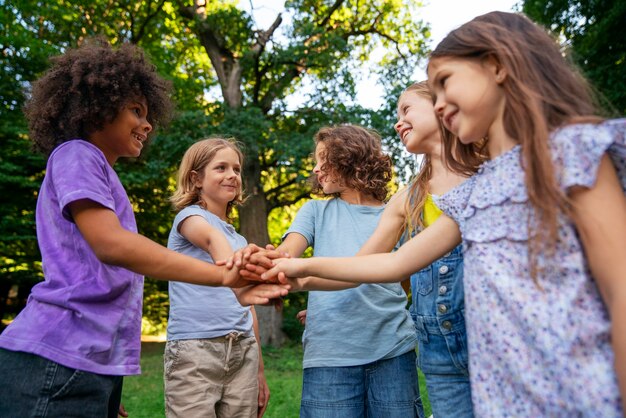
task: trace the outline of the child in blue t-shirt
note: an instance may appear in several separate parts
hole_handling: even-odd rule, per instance
[[[313,417],[360,418],[366,416],[407,418],[423,415],[414,360],[416,340],[413,323],[406,309],[406,296],[400,284],[369,284],[356,287],[336,286],[337,282],[321,281],[322,285],[302,285],[302,289],[309,290],[305,332],[303,336],[304,354],[301,417]],[[306,203],[298,212],[278,250],[297,258],[311,245],[314,256],[347,256],[356,254],[374,230],[384,209],[384,201],[388,193],[387,186],[391,178],[391,160],[382,152],[379,135],[358,126],[341,125],[321,129],[315,136],[315,165],[313,181],[315,191],[332,198],[325,200],[313,200]]]
[[[243,307],[237,300],[232,290],[226,287],[211,287],[179,282],[169,282],[170,307],[164,361],[164,373],[166,417],[205,416],[255,418],[263,415],[269,398],[269,391],[265,378],[255,307]],[[168,240],[168,248],[209,263],[229,257],[233,251],[245,246],[247,242],[229,222],[233,207],[242,202],[242,173],[243,155],[235,141],[215,137],[196,142],[184,153],[179,170],[177,188],[171,200],[175,209],[179,211],[174,220]]]

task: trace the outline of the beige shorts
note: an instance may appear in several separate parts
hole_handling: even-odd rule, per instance
[[[256,418],[258,409],[258,346],[254,336],[246,337],[231,332],[228,336],[208,339],[176,340],[167,342],[164,356],[165,408],[167,417],[194,418]]]

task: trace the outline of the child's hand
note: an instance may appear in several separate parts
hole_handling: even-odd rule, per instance
[[[262,418],[266,410],[270,397],[270,391],[264,373],[259,369],[258,378],[258,385],[259,389],[258,394],[258,407],[257,418]]]
[[[300,278],[308,276],[304,271],[304,267],[306,263],[306,259],[277,258],[272,261],[274,266],[260,275],[261,280],[273,282],[278,282],[284,284],[288,284],[291,279]]]
[[[120,404],[118,411],[118,416],[125,417],[125,418],[128,417],[128,413],[125,409],[123,404]]]
[[[248,260],[251,254],[262,249],[255,244],[248,244],[248,245],[236,251],[228,258],[224,260],[219,260],[214,263],[218,266],[225,266],[229,269],[240,266]]]
[[[275,305],[281,301],[279,298],[288,294],[288,286],[275,284],[257,284],[255,285],[251,285],[235,289],[233,291],[239,302],[242,306],[257,305],[264,305],[271,304]]]
[[[284,273],[279,273],[278,278],[278,283],[288,285],[290,292],[299,292],[305,290],[310,290],[306,286],[308,278],[293,278],[285,276]]]
[[[251,256],[256,253],[261,251],[270,250],[270,251],[275,249],[273,245],[269,244],[264,249],[260,247],[252,243],[234,252],[232,256],[227,259],[216,262],[216,265],[220,266],[224,265],[228,268],[236,267],[240,267],[244,265],[249,261]]]
[[[276,250],[269,250],[261,250],[251,255],[250,256],[240,272],[241,276],[251,280],[258,281],[262,281],[261,275],[274,266],[272,260],[279,258],[290,258],[288,254],[280,252]]]
[[[226,266],[222,266],[223,272],[221,285],[227,287],[234,288],[240,288],[260,283],[261,282],[272,283],[276,283],[278,280],[255,280],[252,278],[247,278],[240,275],[240,269],[236,267],[228,268]]]
[[[270,260],[288,256],[287,254],[277,251],[273,245],[269,244],[264,249],[254,244],[248,244],[247,246],[235,251],[233,255],[227,259],[218,261],[215,264],[219,266],[225,266],[230,269],[234,266],[240,268],[249,263],[251,264],[265,266],[267,270],[273,266]]]
[[[306,324],[306,320],[307,310],[302,310],[297,313],[296,318],[304,327]]]

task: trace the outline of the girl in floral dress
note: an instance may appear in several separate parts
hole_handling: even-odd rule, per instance
[[[446,214],[394,253],[351,258],[282,259],[262,277],[300,277],[312,275],[344,281],[387,282],[421,269],[463,241],[465,262],[464,281],[472,398],[475,416],[622,417],[626,389],[626,283],[626,120],[601,120],[585,81],[564,59],[556,42],[540,27],[521,14],[493,12],[470,21],[449,34],[432,53],[428,69],[429,83],[435,99],[435,110],[449,130],[467,147],[485,139],[490,160],[483,164],[475,176],[435,201]],[[463,153],[447,153],[453,167],[464,167]]]

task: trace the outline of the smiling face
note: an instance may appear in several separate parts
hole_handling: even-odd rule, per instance
[[[93,133],[88,140],[100,149],[104,154],[108,162],[112,165],[121,157],[139,157],[144,144],[148,138],[148,134],[152,129],[151,124],[147,121],[148,109],[146,100],[143,98],[132,100],[122,107],[120,111],[113,121],[107,124],[100,130]]]
[[[406,90],[399,98],[397,114],[398,120],[394,127],[407,151],[414,154],[430,153],[439,148],[441,144],[439,125],[431,100],[423,96],[412,90]]]
[[[318,142],[315,149],[315,156],[316,164],[312,172],[317,176],[317,180],[321,187],[324,194],[330,195],[340,193],[346,189],[346,187],[341,185],[340,179],[336,178],[336,175],[330,171],[328,167],[324,167],[327,161],[326,156],[326,152],[327,148],[324,142]]]
[[[441,119],[445,127],[458,136],[461,141],[466,144],[474,142],[486,137],[492,139],[502,132],[502,119],[505,101],[505,97],[500,84],[504,81],[505,75],[504,71],[491,60],[461,59],[449,57],[439,57],[431,59],[428,68],[428,82],[431,90],[436,97],[435,106],[435,112]]]
[[[229,202],[234,201],[241,192],[242,183],[241,178],[241,162],[238,154],[234,149],[226,147],[219,150],[205,167],[200,174],[192,171],[192,180],[197,188],[200,189],[200,196],[209,211],[223,218],[225,217],[227,207]]]

